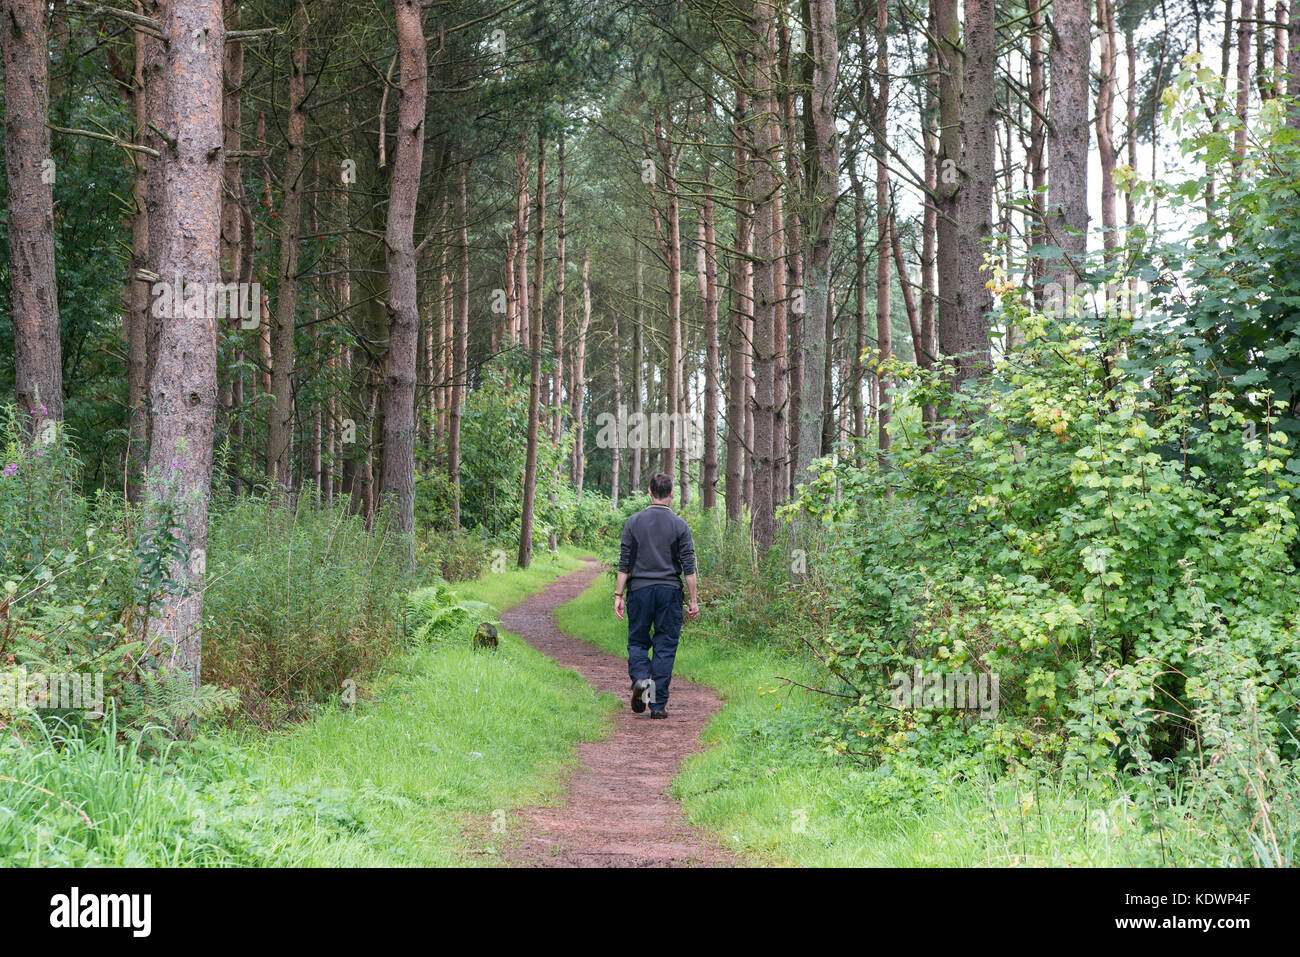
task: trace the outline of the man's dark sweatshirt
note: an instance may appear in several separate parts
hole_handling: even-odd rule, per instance
[[[681,574],[694,574],[696,570],[693,541],[687,523],[666,506],[651,505],[629,517],[622,532],[619,571],[628,574],[627,592],[652,585],[667,584],[682,587]]]

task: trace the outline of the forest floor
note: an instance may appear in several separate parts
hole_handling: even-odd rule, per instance
[[[609,736],[577,746],[577,761],[559,801],[553,805],[528,807],[514,811],[510,838],[502,849],[502,860],[515,866],[585,867],[660,867],[733,865],[741,862],[709,834],[685,823],[681,806],[668,791],[686,758],[703,750],[700,735],[706,723],[723,705],[716,691],[674,676],[668,720],[650,721],[648,711],[636,715],[626,705],[631,693],[625,660],[563,632],[555,620],[556,608],[579,597],[603,572],[596,561],[588,561],[586,567],[554,581],[543,591],[502,614],[503,627],[564,667],[578,672],[597,692],[616,696],[624,705],[613,718]]]

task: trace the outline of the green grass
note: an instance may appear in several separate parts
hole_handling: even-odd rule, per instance
[[[1142,827],[1135,806],[1115,794],[1089,802],[1068,785],[1030,776],[993,780],[976,768],[933,770],[893,764],[869,767],[818,750],[818,739],[831,727],[832,715],[821,696],[784,684],[777,675],[817,687],[825,685],[812,660],[770,640],[751,636],[742,642],[706,610],[704,620],[684,626],[674,673],[718,689],[726,703],[702,734],[708,750],[688,760],[673,787],[691,823],[714,832],[736,851],[762,862],[802,866],[887,866],[1126,865],[1162,863],[1157,837]],[[601,580],[557,613],[562,628],[614,654],[625,654],[627,626],[612,616],[609,582]],[[1192,850],[1191,834],[1178,844]]]
[[[319,834],[300,834],[294,844],[302,849],[300,864],[350,866],[447,865],[471,861],[491,864],[502,836],[492,825],[504,823],[508,833],[511,809],[555,799],[563,771],[571,764],[575,745],[603,735],[613,699],[602,700],[577,674],[562,669],[512,634],[502,632],[498,651],[474,651],[461,639],[407,655],[374,699],[322,717],[303,728],[269,740],[258,757],[276,788],[340,790],[353,797],[356,824],[344,835],[328,820]],[[454,586],[458,597],[490,603],[500,611],[538,591],[555,578],[581,566],[578,550],[563,550],[558,558],[540,555],[528,571],[510,570]],[[479,838],[466,838],[466,821],[477,821]]]
[[[165,758],[147,758],[105,736],[60,742],[50,729],[19,746],[9,738],[0,743],[0,865],[214,865],[361,866],[490,864],[510,827],[512,809],[553,799],[578,743],[606,734],[613,698],[601,698],[584,681],[504,631],[497,651],[472,651],[466,633],[397,657],[354,707],[333,709],[285,732],[259,739],[248,729],[208,736]],[[528,571],[510,570],[454,586],[458,596],[504,609],[581,565],[579,550],[565,549],[557,558],[540,554]]]
[[[0,865],[427,865],[494,864],[518,807],[555,800],[577,743],[602,737],[616,703],[505,632],[497,652],[474,652],[464,633],[395,658],[354,708],[331,710],[283,733],[257,739],[248,730],[210,735],[165,760],[145,759],[106,735],[88,742],[33,736],[23,745],[0,741]],[[726,614],[725,603],[711,603],[702,622],[686,624],[676,673],[719,689],[726,705],[703,732],[709,749],[689,760],[673,787],[691,822],[716,833],[737,852],[755,862],[809,866],[1222,864],[1198,856],[1194,821],[1181,833],[1165,832],[1166,854],[1134,803],[1100,787],[1091,799],[1046,776],[990,777],[977,767],[930,769],[890,762],[869,768],[817,749],[834,716],[823,697],[781,683],[777,675],[816,686],[822,681],[814,662]],[[543,554],[527,572],[511,570],[454,586],[459,597],[506,608],[580,565],[580,552],[566,549],[557,559]],[[623,655],[626,632],[609,607],[610,581],[602,580],[558,613],[564,630]]]

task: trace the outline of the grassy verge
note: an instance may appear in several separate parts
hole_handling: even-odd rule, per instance
[[[317,833],[300,835],[301,863],[327,865],[445,865],[466,862],[492,863],[498,834],[489,826],[482,841],[464,837],[467,819],[508,822],[510,809],[552,799],[577,743],[600,737],[611,702],[602,700],[578,676],[559,667],[512,634],[503,632],[498,652],[475,652],[465,642],[441,644],[403,657],[388,684],[354,710],[334,712],[297,731],[269,740],[258,759],[278,788],[350,794],[354,820],[343,834],[331,820]],[[581,565],[578,551],[564,550],[557,559],[541,555],[529,570],[492,573],[454,587],[458,596],[507,608]]]
[[[500,836],[487,826],[482,841],[464,837],[467,821],[509,820],[510,809],[551,799],[578,743],[602,735],[613,699],[603,700],[575,674],[562,670],[514,636],[503,632],[497,652],[474,652],[465,640],[453,639],[397,657],[353,708],[331,710],[284,733],[258,739],[248,731],[220,733],[200,740],[169,760],[143,757],[108,734],[88,742],[59,740],[56,727],[45,728],[46,741],[0,742],[0,865],[200,865],[392,866],[492,863]],[[558,559],[542,554],[528,571],[510,570],[454,586],[459,596],[506,608],[581,565],[578,550],[563,550]]]
[[[1117,793],[1108,801],[1080,797],[1073,789],[1045,778],[1003,776],[996,781],[972,767],[939,771],[887,764],[871,767],[818,751],[817,744],[832,717],[821,696],[784,684],[777,676],[820,687],[824,680],[807,657],[755,635],[738,640],[721,621],[705,619],[685,625],[675,673],[720,690],[726,705],[703,732],[709,750],[689,760],[673,788],[691,822],[714,832],[738,851],[772,863],[805,866],[892,866],[1131,865],[1188,862],[1161,859],[1157,839],[1142,826],[1139,808]],[[626,626],[611,616],[607,582],[600,582],[558,612],[561,627],[615,654],[625,653]]]

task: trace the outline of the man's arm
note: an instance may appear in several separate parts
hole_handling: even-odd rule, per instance
[[[636,541],[631,529],[632,518],[628,518],[622,533],[620,545],[620,559],[618,568],[616,588],[614,599],[614,609],[616,616],[619,620],[624,620],[626,584],[636,558]]]
[[[614,601],[614,609],[616,616],[619,620],[624,620],[625,602],[624,596],[628,577],[628,573],[620,570],[617,574],[617,578],[616,591]]]
[[[679,543],[679,558],[682,564],[682,568],[689,595],[689,603],[687,609],[687,615],[692,619],[699,618],[698,595],[695,556],[693,541],[689,527],[683,521],[683,530]]]

